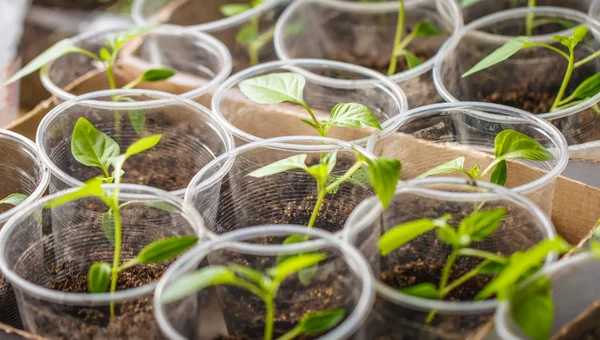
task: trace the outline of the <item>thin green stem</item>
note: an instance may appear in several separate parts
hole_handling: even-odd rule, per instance
[[[330,192],[334,190],[340,185],[347,180],[357,171],[362,167],[363,163],[362,161],[357,161],[353,166],[346,171],[346,173],[340,177],[335,181],[328,186],[326,187],[325,192]]]
[[[97,61],[104,61],[100,57],[84,49],[79,49],[76,51],[87,56]]]
[[[391,56],[390,63],[387,74],[392,75],[396,73],[397,65],[397,60],[396,53],[397,47],[401,42],[404,29],[405,13],[404,0],[399,0],[399,7],[398,20],[396,28],[394,43]]]
[[[309,228],[312,228],[314,225],[318,216],[318,214],[322,205],[327,192],[322,186],[319,190],[318,198],[310,218],[308,225]]]
[[[483,258],[484,259],[499,263],[507,263],[507,259],[503,257],[490,252],[469,248],[463,248],[459,250],[458,255],[463,256]]]
[[[113,197],[113,215],[114,217],[115,235],[113,263],[111,273],[111,279],[110,292],[112,293],[116,292],[119,269],[120,260],[121,244],[121,225],[120,210],[118,206],[118,194],[114,194],[114,197],[116,197],[116,205],[114,202],[115,199]],[[114,301],[110,301],[110,316],[113,317],[115,316],[115,310]],[[115,186],[114,190],[118,191],[118,186]]]
[[[600,50],[598,51],[597,51],[585,58],[575,63],[574,66],[576,68],[580,67],[589,62],[600,56]]]
[[[291,340],[297,337],[301,334],[301,332],[300,328],[296,327],[295,327],[287,333],[277,339],[278,340]]]
[[[450,275],[450,271],[455,262],[458,255],[458,251],[460,251],[455,247],[453,247],[451,252],[442,271],[439,288],[440,291],[444,289],[448,281]]]
[[[271,41],[274,35],[275,28],[274,24],[269,30],[262,34],[255,40],[249,43],[248,48],[249,57],[251,65],[255,65],[259,63],[259,52],[265,45]]]
[[[577,100],[569,102],[566,100],[561,104],[559,106],[554,109],[550,110],[550,112],[553,112],[568,108],[579,104],[585,101],[587,99],[583,99],[581,100]]]
[[[315,115],[307,104],[303,102],[300,103],[300,105],[305,108],[305,109],[310,115],[314,123],[318,128],[317,129],[320,135],[320,136],[325,137],[325,133],[323,130],[321,125],[317,119]]]
[[[264,335],[264,340],[272,340],[273,335],[274,319],[274,306],[273,297],[270,295],[264,299],[265,306],[266,310],[265,322]]]
[[[533,25],[535,18],[535,13],[531,12],[530,11],[527,15],[525,23],[526,25],[526,34],[527,36],[531,36],[533,32]],[[528,0],[528,8],[534,8],[536,5],[536,0]]]
[[[135,87],[136,86],[141,83],[142,79],[141,75],[140,77],[133,80],[124,86],[123,85],[123,89],[131,89]]]
[[[479,271],[483,268],[485,264],[484,265],[483,263],[478,266],[457,279],[450,284],[440,292],[440,299],[446,298],[445,297],[445,296],[464,283],[478,275]]]
[[[489,172],[494,169],[494,168],[497,164],[503,160],[504,159],[496,158],[484,169],[485,170],[478,175],[480,176],[477,176],[477,180],[480,180],[484,178],[487,174]]]
[[[558,93],[555,99],[554,103],[551,108],[551,110],[556,109],[561,101],[565,93],[574,70],[574,48],[570,46],[569,50],[570,54],[569,61],[566,73]]]
[[[551,45],[546,44],[542,43],[532,43],[528,45],[530,46],[528,47],[540,47],[548,49],[553,51],[559,54],[565,58],[566,60],[570,60],[570,56],[563,51]]]

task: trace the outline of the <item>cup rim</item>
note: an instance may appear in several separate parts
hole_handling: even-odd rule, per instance
[[[600,1],[596,0],[591,0],[590,6],[587,14],[592,18],[594,18],[600,14]]]
[[[52,175],[72,187],[79,187],[85,183],[76,179],[59,168],[50,158],[45,149],[44,137],[45,131],[49,125],[67,109],[77,105],[83,104],[87,106],[99,108],[106,108],[114,110],[126,110],[136,108],[151,108],[169,105],[178,104],[186,106],[197,112],[201,116],[206,119],[212,121],[216,132],[221,136],[226,152],[231,151],[234,147],[234,141],[231,133],[221,126],[210,110],[198,103],[188,99],[164,92],[151,90],[135,89],[118,89],[114,90],[106,90],[91,92],[61,103],[52,109],[49,113],[44,116],[37,129],[35,147],[43,163]],[[99,97],[107,97],[120,94],[133,95],[146,95],[161,98],[161,99],[130,103],[90,100]],[[181,197],[185,195],[186,188],[183,188],[171,191],[168,193]]]
[[[49,170],[42,160],[36,148],[36,145],[29,139],[17,133],[4,129],[0,129],[0,138],[11,140],[18,144],[19,148],[24,149],[37,165],[42,175],[39,181],[36,185],[36,188],[28,198],[21,203],[20,206],[26,206],[31,204],[38,200],[45,193],[50,181],[50,174]],[[14,207],[0,214],[0,230],[5,222],[6,222],[20,210]]]
[[[569,161],[569,149],[568,144],[563,134],[553,125],[547,121],[525,111],[520,109],[498,104],[478,102],[447,102],[428,105],[409,110],[406,114],[401,117],[394,117],[390,119],[398,121],[383,129],[372,134],[369,138],[366,149],[372,153],[378,139],[387,137],[393,133],[407,121],[408,119],[428,114],[430,112],[446,110],[474,109],[483,111],[476,114],[482,116],[491,121],[506,122],[513,120],[525,121],[545,132],[546,137],[553,143],[557,153],[556,165],[542,176],[528,183],[510,189],[510,190],[523,194],[533,191],[547,184],[551,181],[556,179],[565,169]]]
[[[319,238],[320,242],[314,243],[322,245],[311,249],[316,250],[325,246],[333,247],[339,250],[344,256],[346,262],[350,261],[349,266],[362,281],[361,295],[352,313],[341,323],[324,335],[318,338],[329,340],[342,339],[354,333],[366,320],[375,301],[375,291],[370,267],[360,252],[350,245],[344,242],[339,242],[339,239],[329,232],[297,225],[263,225],[236,230],[223,235],[217,239],[211,240],[195,247],[183,255],[174,263],[168,269],[160,280],[155,292],[154,307],[154,314],[162,331],[171,339],[187,339],[171,326],[163,311],[162,305],[159,301],[163,291],[170,282],[172,276],[180,276],[184,272],[194,269],[197,262],[193,259],[202,259],[215,250],[226,248],[231,248],[244,252],[245,248],[240,248],[239,245],[247,244],[243,241],[250,239],[267,235],[278,236],[297,234],[302,234]],[[260,245],[257,252],[251,254],[262,255],[274,255],[281,254],[281,245]],[[291,247],[287,247],[285,253],[289,254],[303,252],[300,248],[290,252]],[[367,275],[359,275],[363,273]]]
[[[212,98],[211,105],[213,112],[223,126],[236,137],[248,142],[255,142],[265,140],[264,138],[257,137],[238,128],[228,121],[220,108],[220,102],[226,97],[226,93],[231,90],[244,80],[267,71],[273,71],[281,69],[288,69],[304,76],[309,80],[327,86],[331,86],[341,88],[368,88],[379,87],[383,89],[387,95],[391,97],[397,105],[399,113],[396,116],[404,115],[408,108],[407,100],[405,94],[396,84],[380,73],[361,66],[335,61],[320,59],[291,59],[267,62],[250,67],[235,74],[223,82],[215,91]],[[368,77],[368,80],[349,80],[337,79],[318,75],[306,70],[301,67],[312,67],[322,69],[339,69]],[[366,143],[367,138],[351,141],[356,144]],[[390,124],[389,119],[381,123],[382,129]]]
[[[292,2],[284,11],[277,22],[275,27],[274,42],[275,51],[277,56],[280,60],[291,60],[296,59],[289,56],[284,46],[284,32],[286,24],[291,21],[296,11],[302,6],[312,3],[317,3],[328,8],[340,10],[346,12],[357,12],[361,14],[384,13],[391,13],[400,11],[397,2],[392,1],[375,3],[350,2],[346,0],[306,0]],[[425,0],[426,2],[435,3],[437,7],[442,6],[448,6],[453,12],[443,13],[439,13],[443,20],[447,21],[448,25],[453,27],[446,40],[450,40],[452,36],[456,35],[464,25],[462,12],[457,2],[453,1]],[[401,83],[417,77],[428,72],[433,69],[435,61],[442,50],[442,45],[434,55],[424,62],[416,67],[403,71],[399,72],[387,77],[394,82]],[[405,5],[407,10],[417,6],[423,5],[424,0],[408,0]]]
[[[435,88],[442,98],[447,102],[459,102],[459,99],[453,96],[445,86],[442,75],[442,69],[447,56],[454,51],[464,36],[470,33],[474,33],[481,34],[476,30],[491,24],[518,17],[524,17],[531,12],[542,15],[557,16],[565,17],[571,20],[578,22],[592,30],[592,35],[600,35],[600,24],[585,13],[578,11],[565,8],[540,6],[533,8],[520,8],[505,10],[485,16],[474,21],[465,26],[456,34],[446,41],[441,48],[433,68],[433,80]],[[536,114],[536,116],[546,120],[551,120],[566,117],[580,112],[600,102],[600,92],[594,96],[586,100],[581,103],[559,111]],[[532,40],[538,42],[547,41],[553,35],[532,36]],[[561,34],[565,32],[557,32],[552,35]],[[506,37],[507,41],[515,37]]]
[[[354,150],[371,160],[376,158],[372,153],[359,146],[354,145],[351,143],[331,138],[323,137],[299,136],[286,136],[262,140],[242,145],[214,159],[196,173],[188,185],[185,192],[184,201],[193,207],[193,201],[192,192],[200,190],[204,190],[210,186],[214,185],[225,177],[235,162],[236,156],[244,153],[248,151],[260,148],[267,148],[293,152],[296,151],[320,152],[337,151],[343,150],[347,151]],[[261,245],[248,244],[243,246],[244,250],[250,252],[260,251]],[[224,234],[218,235],[206,228],[207,238],[214,239],[222,237]],[[215,167],[219,167],[218,171],[211,175],[206,179],[202,179],[205,174]],[[278,250],[282,252],[294,245],[284,245]],[[333,234],[340,239],[343,228]],[[307,142],[318,142],[322,145],[308,145]],[[305,244],[311,244],[315,242],[309,241]]]
[[[151,295],[156,286],[158,281],[145,285],[111,293],[76,293],[53,290],[36,284],[22,277],[12,270],[7,261],[4,253],[6,249],[5,245],[9,242],[13,229],[18,229],[20,222],[48,202],[58,197],[77,191],[80,188],[71,188],[42,198],[34,203],[26,206],[13,216],[9,220],[0,231],[0,270],[9,282],[17,289],[31,296],[57,303],[73,305],[104,305],[110,302],[119,303]],[[199,238],[201,243],[206,236],[206,230],[203,219],[195,209],[178,197],[156,188],[132,184],[120,184],[119,188],[120,192],[130,191],[135,193],[121,193],[120,198],[126,200],[154,200],[159,199],[166,202],[175,207]],[[115,184],[103,184],[102,187],[107,190],[114,190]]]
[[[208,33],[220,31],[237,26],[249,20],[253,17],[266,12],[281,4],[291,1],[292,0],[268,0],[255,7],[234,16],[220,19],[201,24],[184,26],[186,29],[198,32],[204,32]],[[134,0],[132,7],[131,14],[132,18],[137,25],[146,25],[154,23],[143,14],[144,4],[148,1],[144,0]]]
[[[473,181],[449,177],[433,177],[429,178],[418,179],[401,182],[394,195],[410,192],[415,192],[421,195],[468,202],[473,201],[479,202],[500,197],[517,203],[531,213],[533,217],[540,221],[543,227],[542,231],[547,239],[553,239],[557,236],[555,229],[550,219],[540,208],[527,198],[498,185],[479,181],[475,181],[476,187],[486,189],[491,193],[474,193],[449,192],[426,188],[430,185],[445,185],[472,186]],[[491,312],[498,306],[498,299],[485,300],[477,302],[473,301],[463,301],[457,302],[439,301],[415,297],[401,292],[389,286],[374,278],[376,288],[378,296],[392,303],[402,305],[425,312],[432,310],[450,314],[470,314],[476,312]],[[367,228],[369,222],[377,218],[383,211],[382,205],[371,197],[358,205],[347,219],[343,231],[343,242],[354,244],[350,241],[357,233]],[[557,253],[551,253],[545,259],[544,268],[557,260]]]
[[[221,68],[214,78],[209,80],[205,85],[187,92],[177,95],[183,98],[195,99],[213,90],[231,74],[232,68],[232,58],[229,50],[222,42],[209,34],[187,30],[175,25],[162,25],[151,29],[148,33],[161,35],[184,36],[188,36],[193,38],[199,43],[193,45],[198,49],[203,49],[209,52],[218,58],[223,64]],[[44,87],[54,96],[66,101],[77,97],[77,95],[70,93],[54,83],[50,78],[49,72],[55,61],[51,61],[40,69],[40,79]],[[76,44],[91,38],[119,32],[136,27],[130,25],[117,28],[111,28],[92,31],[81,33],[70,39]]]
[[[558,261],[549,266],[544,268],[529,279],[524,282],[521,286],[524,287],[529,283],[542,276],[548,276],[552,282],[552,273],[558,272],[566,267],[582,262],[590,260],[594,261],[592,254],[589,252],[583,252],[572,256],[563,260]],[[511,317],[509,313],[510,307],[510,301],[501,301],[499,304],[494,316],[494,321],[496,330],[501,339],[508,340],[519,340],[523,338],[518,336],[507,326],[507,322]]]

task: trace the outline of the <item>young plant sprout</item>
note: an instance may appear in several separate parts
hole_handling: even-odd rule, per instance
[[[549,112],[554,112],[560,110],[579,104],[596,95],[600,90],[600,73],[591,76],[578,85],[570,95],[566,96],[566,92],[574,70],[584,65],[600,56],[600,51],[597,51],[578,61],[575,61],[575,47],[585,38],[588,33],[587,27],[583,26],[579,26],[574,29],[573,35],[569,36],[553,36],[553,40],[567,48],[567,52],[557,47],[547,44],[534,42],[529,38],[524,36],[520,36],[508,42],[480,61],[468,71],[462,75],[463,78],[490,67],[499,63],[511,57],[519,51],[527,48],[536,47],[545,48],[554,52],[565,58],[568,64],[562,83]]]
[[[135,258],[121,264],[121,240],[122,231],[120,210],[132,201],[120,204],[119,195],[119,188],[123,173],[122,166],[128,158],[152,148],[160,141],[162,135],[154,135],[142,138],[130,145],[125,153],[121,154],[119,145],[109,136],[96,129],[89,121],[81,117],[75,125],[71,144],[73,157],[81,164],[101,169],[104,175],[90,179],[80,189],[51,201],[44,207],[53,208],[86,197],[95,197],[104,202],[109,208],[102,218],[103,230],[108,240],[114,248],[113,263],[96,262],[91,265],[88,272],[88,289],[92,293],[116,292],[118,275],[122,271],[137,265],[161,263],[174,258],[195,244],[199,240],[194,236],[171,237],[156,241],[143,248]],[[172,207],[156,202],[143,202],[150,206],[171,212]],[[114,183],[112,193],[105,192],[100,185],[104,183]],[[110,314],[112,318],[115,314],[114,302],[110,303]]]
[[[12,193],[14,194],[9,194],[9,195],[2,199],[0,199],[0,205],[2,204],[6,204],[14,206],[16,206],[20,204],[25,201],[28,197],[27,195],[18,193]]]
[[[533,32],[533,29],[539,26],[551,23],[558,23],[568,28],[572,27],[568,21],[564,20],[539,19],[535,20],[535,13],[530,12],[526,17],[525,21],[526,33],[527,36],[531,36]],[[476,4],[482,0],[461,0],[460,5],[463,8],[467,8]],[[528,0],[527,7],[532,8],[536,7],[537,0]],[[511,9],[517,7],[517,0],[510,0]]]
[[[400,6],[393,47],[387,74],[392,75],[396,73],[398,60],[399,57],[404,57],[409,68],[413,68],[421,64],[421,61],[417,55],[407,50],[408,45],[417,37],[424,37],[437,36],[441,34],[439,30],[432,22],[426,21],[419,21],[408,35],[403,38],[403,34],[405,29],[405,11],[404,0],[399,0],[399,6]]]
[[[482,180],[491,170],[490,182],[496,184],[503,186],[506,182],[508,173],[507,160],[512,159],[524,159],[538,161],[544,161],[553,160],[554,156],[545,148],[539,143],[530,137],[514,130],[504,130],[496,136],[494,143],[494,159],[482,172],[478,163],[471,169],[464,168],[465,157],[459,157],[449,162],[440,165],[418,176],[418,178],[424,178],[428,176],[460,172],[465,174],[472,180]]]
[[[403,293],[426,299],[443,300],[454,290],[469,280],[479,275],[495,275],[497,276],[476,295],[475,300],[484,300],[496,294],[500,299],[509,290],[539,269],[549,253],[554,252],[564,253],[571,247],[560,237],[551,240],[547,239],[542,241],[525,252],[516,252],[507,257],[502,255],[481,250],[471,247],[472,243],[484,241],[496,231],[507,211],[504,207],[482,211],[477,211],[464,218],[455,229],[447,223],[452,217],[449,213],[437,219],[420,219],[395,226],[382,235],[378,243],[381,255],[385,256],[416,238],[435,229],[437,238],[440,242],[451,247],[451,251],[442,270],[439,285],[427,282],[400,289]],[[476,267],[453,281],[449,282],[452,269],[457,260],[460,256],[476,258],[482,260]],[[431,311],[426,319],[426,323],[433,321],[436,311]]]
[[[245,289],[258,297],[263,301],[266,310],[263,340],[269,340],[273,338],[275,307],[274,301],[280,287],[284,280],[294,274],[306,269],[316,267],[323,260],[327,258],[327,254],[317,253],[310,253],[288,257],[274,267],[267,269],[264,273],[249,267],[231,263],[226,266],[215,265],[202,268],[186,274],[179,278],[166,288],[161,298],[160,302],[164,304],[174,302],[208,287],[219,285],[228,285]],[[292,330],[277,339],[280,340],[292,340],[301,335],[313,336],[321,334],[337,326],[345,318],[345,309],[333,309],[324,311],[306,313]]]

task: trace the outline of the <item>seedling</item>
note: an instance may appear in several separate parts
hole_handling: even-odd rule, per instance
[[[28,197],[28,196],[23,194],[17,193],[12,193],[14,194],[9,194],[9,195],[2,199],[0,199],[0,205],[2,204],[6,204],[14,206],[16,206],[20,204],[25,201]]]
[[[71,144],[73,157],[81,164],[101,169],[104,175],[90,179],[78,190],[50,201],[45,207],[52,208],[86,197],[95,197],[104,202],[109,208],[102,218],[103,230],[114,249],[113,261],[112,266],[104,262],[94,262],[88,270],[88,288],[91,293],[103,293],[108,290],[112,293],[116,291],[118,275],[122,271],[137,265],[161,263],[174,258],[195,244],[198,239],[194,236],[171,237],[156,241],[143,248],[135,258],[121,264],[121,252],[122,234],[120,210],[132,201],[120,204],[119,195],[119,188],[123,173],[123,165],[128,158],[152,148],[159,143],[162,135],[154,135],[142,138],[130,145],[124,154],[120,154],[120,146],[109,136],[96,129],[91,123],[84,118],[80,118],[75,126]],[[171,212],[171,207],[159,202],[144,202],[150,206]],[[112,193],[105,192],[102,188],[101,184],[114,182]],[[110,302],[110,316],[115,316],[114,303]],[[113,168],[112,174],[108,171]]]
[[[388,231],[381,236],[378,244],[382,257],[387,255],[418,237],[430,231],[435,230],[437,239],[442,243],[451,247],[451,251],[442,270],[439,285],[427,282],[400,289],[405,294],[427,299],[442,300],[451,292],[469,280],[479,275],[495,275],[497,276],[476,295],[475,300],[483,300],[495,295],[502,297],[517,284],[539,269],[549,253],[554,252],[564,253],[571,247],[559,237],[542,241],[525,252],[516,252],[508,257],[470,247],[474,243],[484,241],[497,230],[507,211],[504,207],[489,210],[474,212],[462,220],[456,229],[448,224],[452,216],[448,214],[436,219],[421,219],[398,225]],[[462,256],[477,258],[482,260],[476,267],[450,283],[451,272],[457,258]],[[430,323],[435,316],[436,311],[431,311],[425,322]]]
[[[323,260],[327,258],[327,254],[317,253],[295,255],[290,257],[264,272],[249,267],[231,263],[226,266],[216,265],[202,268],[184,275],[179,278],[166,288],[161,298],[160,302],[164,304],[174,302],[211,286],[222,285],[228,285],[245,289],[258,297],[263,301],[266,310],[263,340],[271,340],[273,336],[275,309],[274,300],[283,281],[292,275],[306,269],[316,267]],[[292,330],[280,337],[279,340],[292,340],[301,335],[313,336],[321,334],[337,326],[345,317],[345,309],[334,309],[324,311],[307,313]]]
[[[600,72],[588,78],[578,85],[572,93],[565,98],[566,91],[574,70],[584,65],[600,56],[600,51],[596,51],[587,57],[576,62],[575,59],[575,47],[588,35],[588,29],[584,26],[579,26],[574,29],[573,35],[569,36],[553,36],[553,40],[567,48],[567,53],[561,49],[548,44],[533,42],[530,38],[523,36],[518,37],[508,42],[480,61],[468,71],[462,75],[463,78],[490,67],[499,63],[509,58],[521,50],[533,47],[538,47],[545,48],[554,52],[565,58],[568,64],[562,83],[551,107],[551,112],[562,110],[581,103],[594,96],[600,92]]]
[[[399,0],[399,6],[400,6],[393,47],[387,74],[392,75],[396,73],[397,68],[398,58],[404,56],[404,57],[409,68],[413,68],[421,64],[421,61],[417,55],[407,50],[408,45],[417,37],[426,37],[437,36],[441,34],[439,30],[432,22],[426,21],[422,21],[418,22],[407,36],[403,38],[403,34],[405,29],[405,11],[404,0]]]
[[[512,159],[524,159],[538,161],[544,161],[553,160],[554,156],[545,148],[539,143],[530,137],[514,130],[504,130],[496,136],[494,143],[494,158],[490,164],[482,171],[478,162],[472,169],[466,169],[464,165],[465,157],[459,157],[449,162],[440,165],[418,176],[418,178],[424,178],[428,176],[460,172],[466,175],[473,181],[483,179],[491,170],[490,182],[496,184],[503,186],[506,182],[508,173],[507,160]]]

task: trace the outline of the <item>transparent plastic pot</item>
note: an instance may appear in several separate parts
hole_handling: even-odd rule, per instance
[[[81,198],[61,206],[52,208],[45,208],[46,204],[56,198],[62,197],[78,189],[71,189],[44,198],[21,209],[5,226],[0,232],[0,269],[15,289],[21,317],[25,330],[50,338],[94,338],[127,339],[133,337],[151,339],[157,337],[160,333],[152,312],[151,297],[158,280],[168,264],[147,265],[134,267],[121,273],[119,287],[116,293],[88,294],[86,277],[91,264],[100,261],[112,263],[114,250],[103,229],[103,215],[108,209],[101,200],[94,198]],[[195,235],[202,238],[204,229],[202,220],[195,210],[176,197],[154,188],[135,185],[122,184],[120,188],[120,202],[127,203],[121,210],[122,236],[121,258],[123,262],[131,259],[150,243],[168,237]],[[115,304],[116,317],[109,319],[109,306],[111,302]],[[107,184],[104,188],[109,195],[115,186]]]
[[[58,105],[45,116],[38,128],[36,139],[38,150],[42,159],[52,174],[49,191],[56,192],[71,187],[80,186],[84,181],[103,174],[99,168],[85,166],[74,159],[71,149],[71,141],[74,127],[79,118],[84,117],[98,129],[113,138],[120,146],[121,152],[125,152],[127,147],[142,137],[154,134],[162,134],[161,141],[152,149],[132,157],[125,163],[123,179],[124,183],[147,185],[170,191],[177,196],[183,197],[187,185],[196,172],[216,157],[229,151],[234,147],[231,135],[222,128],[208,109],[192,101],[162,92],[146,90],[108,90],[90,93]],[[125,101],[112,101],[119,98],[129,98]]]
[[[11,194],[18,193],[28,195],[27,199],[16,208],[8,204],[0,204],[0,229],[21,207],[30,205],[41,197],[46,191],[50,178],[50,174],[37,154],[35,146],[30,140],[16,133],[0,129],[0,200]],[[0,274],[0,322],[16,327],[22,327],[13,290],[2,274]]]
[[[545,161],[536,161],[517,159],[509,160],[506,187],[517,193],[528,197],[550,215],[552,211],[555,185],[557,178],[565,168],[568,162],[568,153],[566,141],[557,129],[547,122],[524,111],[501,105],[472,102],[457,102],[431,105],[409,111],[405,118],[399,118],[400,122],[397,129],[387,129],[371,136],[366,149],[378,157],[390,157],[400,159],[403,166],[401,178],[405,180],[414,178],[435,167],[460,157],[465,157],[464,168],[471,169],[479,162],[482,172],[493,160],[495,136],[503,130],[512,129],[533,138],[553,154],[555,160]],[[452,173],[447,176],[462,177],[467,175]],[[484,180],[489,182],[489,175],[485,175]]]
[[[554,337],[565,327],[569,326],[579,317],[590,312],[592,306],[600,300],[600,289],[596,283],[600,273],[600,262],[588,251],[558,262],[546,268],[536,278],[542,275],[549,277],[552,287],[552,298],[555,307],[551,333]],[[500,339],[507,340],[528,339],[522,332],[510,314],[511,302],[501,302],[498,307],[495,317],[496,332]],[[576,334],[572,329],[569,334],[571,339],[583,339],[582,335]],[[597,318],[594,323],[597,324]]]
[[[437,285],[441,269],[450,253],[451,248],[439,242],[434,231],[427,232],[385,256],[381,256],[377,244],[382,234],[399,224],[423,218],[436,219],[448,213],[452,214],[449,225],[457,226],[460,221],[473,212],[476,206],[482,205],[482,210],[503,207],[507,209],[507,213],[497,230],[484,241],[472,243],[470,247],[507,256],[517,251],[527,250],[543,239],[555,237],[555,230],[550,220],[535,204],[524,197],[499,186],[477,181],[474,187],[471,181],[455,178],[429,178],[405,182],[400,185],[387,210],[383,211],[379,202],[374,199],[366,200],[353,211],[346,224],[343,235],[344,240],[356,246],[371,265],[376,281],[377,297],[373,311],[363,328],[367,339],[465,339],[473,335],[492,318],[498,303],[496,299],[473,301],[473,297],[488,281],[467,281],[461,295],[460,301],[445,301],[422,299],[402,293],[397,289],[423,282],[429,282]],[[479,261],[471,258],[459,257],[452,271],[463,274],[477,265]],[[426,316],[435,309],[437,315],[428,326],[425,322]],[[556,260],[556,253],[546,257],[545,266]]]
[[[399,7],[398,2],[354,2],[335,0],[308,0],[292,2],[282,15],[277,24],[275,34],[275,47],[278,57],[283,60],[299,58],[315,58],[342,61],[367,67],[386,74],[395,37]],[[400,86],[407,96],[409,108],[417,107],[443,101],[434,88],[431,71],[438,50],[446,40],[463,26],[460,7],[457,2],[444,0],[408,0],[405,5],[406,20],[405,25],[407,32],[421,21],[428,21],[434,24],[441,32],[440,36],[416,38],[407,48],[424,61],[420,65],[409,70],[402,56],[396,73],[388,78]]]
[[[300,106],[288,103],[265,105],[254,103],[239,91],[238,84],[247,79],[274,73],[291,72],[303,75],[306,80],[303,96],[304,101],[312,110],[319,120],[329,118],[331,109],[338,103],[360,103],[369,107],[382,125],[392,117],[404,114],[408,110],[406,99],[401,89],[394,83],[379,73],[364,67],[340,62],[315,59],[294,59],[296,60],[269,62],[249,68],[232,76],[217,89],[212,100],[212,111],[220,118],[221,122],[236,138],[236,145],[280,136],[311,135],[318,135],[315,129],[299,121],[303,119],[310,119],[309,114]],[[327,136],[357,143],[362,143],[373,129],[333,128]]]
[[[251,66],[253,62],[250,56],[250,50],[254,48],[246,44],[239,43],[237,38],[240,31],[246,27],[258,24],[258,32],[261,38],[257,40],[256,56],[258,57],[258,62],[264,62],[276,59],[272,41],[275,23],[285,7],[290,0],[272,0],[264,1],[257,6],[231,17],[224,17],[219,8],[226,4],[237,3],[252,4],[249,0],[234,1],[226,0],[206,0],[202,1],[188,0],[173,2],[169,0],[135,0],[132,7],[132,17],[137,25],[151,25],[169,23],[184,26],[191,31],[209,33],[219,39],[227,46],[233,57],[233,71],[237,72]]]
[[[568,9],[552,7],[537,7],[532,10],[525,8],[503,11],[477,20],[466,26],[456,35],[444,45],[433,70],[435,86],[442,97],[448,102],[465,101],[481,101],[509,105],[533,113],[538,117],[552,122],[565,136],[570,146],[571,158],[586,158],[592,148],[600,144],[600,116],[596,112],[594,107],[600,100],[600,93],[574,106],[549,113],[554,96],[558,93],[568,64],[561,55],[543,48],[529,48],[496,65],[462,79],[462,74],[491,52],[517,35],[523,35],[525,17],[530,13],[535,13],[536,18],[565,20],[577,25],[585,25],[589,30],[588,38],[575,47],[576,60],[580,60],[600,49],[599,35],[600,31],[600,24],[582,12]],[[600,59],[596,59],[575,70],[566,92],[567,96],[585,79],[600,71]],[[541,35],[533,35],[531,40],[561,46],[552,40],[552,34],[570,35],[571,31],[564,31],[563,26],[545,25]],[[510,28],[511,36],[488,34],[499,28]]]
[[[274,162],[296,155],[307,154],[306,164],[318,164],[320,155],[337,151],[337,163],[331,175],[341,176],[357,161],[357,152],[370,159],[375,158],[372,154],[352,144],[329,138],[307,137],[280,137],[247,144],[237,148],[213,160],[195,175],[187,188],[185,200],[197,209],[203,217],[209,231],[215,235],[220,235],[237,229],[266,224],[308,224],[317,200],[317,183],[313,176],[302,170],[294,170],[259,178],[248,176],[249,173]],[[354,207],[374,193],[369,185],[347,181],[341,185],[335,194],[328,194],[317,217],[314,227],[337,233]]]
[[[209,105],[209,94],[231,74],[231,56],[225,46],[217,39],[207,34],[188,30],[174,25],[167,25],[154,28],[140,39],[134,39],[127,43],[119,53],[114,71],[116,87],[120,88],[142,75],[144,71],[154,68],[170,68],[177,73],[168,80],[168,85],[163,81],[153,83],[149,82],[140,83],[137,87],[168,92]],[[51,94],[64,101],[89,92],[110,89],[104,65],[83,54],[71,53],[60,57],[42,68],[40,74],[42,84]],[[90,31],[71,38],[76,46],[98,54],[100,49],[106,46],[107,38],[127,29],[122,27],[115,29]]]
[[[290,330],[306,312],[342,308],[346,310],[345,319],[318,339],[365,339],[356,331],[365,320],[374,302],[375,294],[369,266],[357,250],[327,232],[295,225],[267,225],[238,230],[203,244],[184,255],[171,266],[160,281],[154,299],[156,317],[163,332],[169,339],[213,339],[218,334],[212,334],[215,329],[215,322],[207,318],[207,312],[214,315],[221,307],[229,335],[245,336],[251,339],[262,339],[264,323],[264,311],[261,300],[245,291],[225,286],[217,286],[216,291],[207,289],[169,304],[160,304],[161,297],[165,289],[181,276],[196,269],[206,259],[212,265],[223,265],[240,262],[262,272],[273,266],[278,255],[293,255],[316,251],[327,254],[328,258],[320,263],[314,276],[308,285],[301,284],[296,275],[288,277],[281,286],[275,298],[275,338]],[[310,241],[289,245],[281,245],[281,241],[289,235],[307,235]],[[210,310],[206,300],[212,298],[218,301]]]
[[[480,18],[500,11],[522,7],[528,7],[528,0],[481,0],[473,5],[462,9],[463,16],[466,24]],[[583,12],[587,12],[593,0],[536,0],[536,6],[548,6],[568,8]]]

